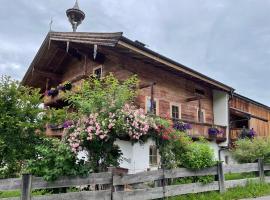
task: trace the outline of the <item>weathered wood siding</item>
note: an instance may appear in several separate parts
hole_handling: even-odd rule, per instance
[[[158,115],[165,117],[170,117],[170,103],[175,103],[181,105],[181,115],[182,119],[193,121],[198,121],[197,111],[198,109],[198,101],[186,102],[186,99],[194,96],[194,92],[195,88],[205,90],[205,98],[201,100],[202,108],[205,114],[205,123],[213,123],[213,103],[212,90],[209,88],[200,84],[169,72],[137,60],[125,57],[121,57],[117,55],[108,55],[105,62],[103,65],[103,73],[108,74],[112,72],[119,80],[124,80],[134,74],[138,75],[141,84],[149,84],[155,81],[154,92],[154,98],[158,100]],[[77,76],[87,74],[87,75],[92,74],[94,68],[102,64],[96,63],[89,59],[79,61],[75,59],[70,62],[68,62],[65,68],[62,82],[72,79]],[[141,90],[137,99],[137,103],[141,108],[145,108],[145,101],[147,96],[150,97],[151,93],[150,87]]]
[[[230,107],[233,108],[238,109],[245,112],[249,112],[249,102],[247,102],[239,98],[235,97],[231,99],[230,103]]]
[[[230,102],[230,107],[233,108],[237,109],[244,112],[248,113],[251,115],[251,119],[249,121],[249,126],[250,130],[252,127],[256,132],[258,136],[265,137],[269,137],[270,135],[270,110],[264,107],[257,105],[256,105],[253,103],[235,96],[234,96],[232,100]]]

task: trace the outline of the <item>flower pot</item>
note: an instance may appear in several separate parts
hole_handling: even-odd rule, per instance
[[[64,85],[64,89],[67,90],[71,90],[72,88],[72,84],[71,83],[67,83]]]
[[[50,96],[54,97],[58,95],[59,91],[56,89],[52,89],[54,90],[49,90],[48,92],[48,96]]]

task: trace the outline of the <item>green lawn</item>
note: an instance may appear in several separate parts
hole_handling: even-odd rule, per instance
[[[248,173],[233,173],[225,174],[225,180],[235,180],[249,178],[253,178],[257,177],[255,172],[250,172]]]
[[[250,183],[245,187],[238,187],[230,189],[225,193],[223,194],[218,193],[220,192],[211,192],[196,194],[183,195],[181,196],[169,198],[171,200],[235,200],[245,198],[250,198],[263,196],[270,195],[270,184],[260,183]]]
[[[19,189],[18,191],[3,191],[5,192],[0,191],[0,198],[4,198],[15,197],[19,197],[21,193],[20,193]]]

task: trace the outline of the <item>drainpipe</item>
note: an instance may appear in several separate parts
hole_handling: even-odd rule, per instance
[[[221,152],[229,149],[228,145],[227,147],[220,147],[220,150],[219,148],[218,153],[219,161],[221,161]]]

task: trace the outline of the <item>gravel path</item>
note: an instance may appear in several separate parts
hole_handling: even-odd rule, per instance
[[[242,199],[245,200],[270,200],[270,196],[266,196],[264,197],[255,198],[249,199]]]

